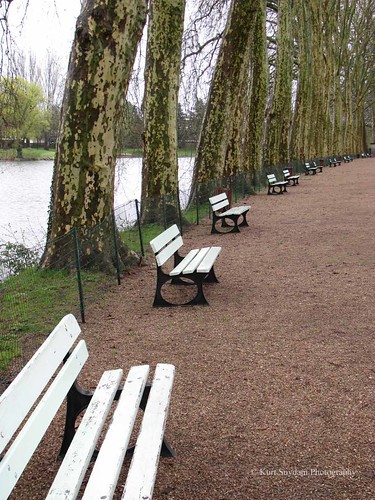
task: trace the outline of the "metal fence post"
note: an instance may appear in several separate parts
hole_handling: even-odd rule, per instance
[[[199,225],[199,184],[197,181],[196,186],[196,224]]]
[[[181,235],[183,235],[183,228],[182,217],[180,200],[179,193],[179,189],[177,186],[177,203],[179,222],[179,227]]]
[[[118,249],[118,244],[116,227],[116,223],[114,211],[112,211],[112,221],[113,239],[114,243],[115,259],[116,270],[117,278],[117,282],[119,286],[121,284],[120,269],[120,265]]]
[[[135,201],[134,199],[135,203],[137,219],[137,223],[139,236],[141,252],[141,256],[144,257],[144,247],[142,233],[140,216],[139,205],[138,206],[139,202],[136,198]]]
[[[165,197],[163,194],[162,199],[162,203],[163,221],[164,229],[167,229],[167,223],[166,210]]]
[[[78,287],[80,306],[80,311],[81,319],[82,323],[86,323],[85,322],[84,299],[83,292],[81,272],[80,261],[80,257],[79,244],[77,230],[74,226],[73,231],[74,249],[77,273]]]

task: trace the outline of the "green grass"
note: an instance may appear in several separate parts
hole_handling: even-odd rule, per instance
[[[24,157],[20,160],[41,160],[46,159],[53,160],[55,155],[55,149],[46,150],[41,148],[23,148],[22,152]],[[0,160],[7,161],[18,161],[16,149],[12,148],[8,149],[0,149]]]
[[[64,315],[70,312],[79,315],[79,300],[77,280],[77,276],[65,270],[46,270],[40,271],[33,268],[28,268],[16,276],[11,277],[3,283],[0,283],[0,308],[2,312],[0,318],[0,368],[4,370],[12,359],[22,354],[22,336],[32,334],[47,335]],[[98,273],[81,272],[85,299],[91,295],[97,294],[99,288],[108,282],[108,277]]]
[[[55,155],[55,150],[52,148],[48,150],[48,151],[42,148],[23,148],[22,152],[23,156],[22,160],[41,160],[46,159],[53,160]],[[0,149],[0,161],[18,161],[16,148],[10,148],[8,149]],[[132,157],[138,157],[138,158],[143,156],[143,152],[141,149],[131,148],[127,148],[121,152],[121,156]],[[178,157],[190,157],[195,155],[195,151],[188,149],[182,149],[178,150]]]

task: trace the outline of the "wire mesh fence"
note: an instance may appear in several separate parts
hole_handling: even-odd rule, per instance
[[[265,166],[256,174],[243,172],[229,178],[221,178],[191,187],[191,173],[187,172],[180,177],[179,190],[167,196],[159,196],[147,201],[147,207],[141,207],[140,200],[134,199],[116,208],[110,216],[84,234],[77,229],[72,230],[57,241],[48,242],[45,246],[40,246],[29,249],[22,245],[8,243],[0,246],[0,392],[31,356],[62,316],[70,312],[85,322],[87,306],[102,297],[108,288],[120,284],[125,267],[130,266],[147,255],[150,240],[172,224],[177,224],[182,234],[190,224],[199,224],[210,216],[209,197],[225,190],[231,203],[236,203],[247,196],[261,191],[266,185],[266,174],[271,172],[281,179],[284,165],[269,168]],[[58,250],[52,266],[40,266],[40,257],[58,244]],[[296,174],[304,171],[304,162],[297,161],[288,164],[288,168]],[[316,161],[327,163],[327,157]],[[129,251],[124,255],[124,245]]]

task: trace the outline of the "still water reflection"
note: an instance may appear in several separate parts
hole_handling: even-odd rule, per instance
[[[0,244],[8,241],[21,242],[30,247],[43,245],[47,225],[53,165],[53,161],[27,161],[23,162],[0,162]],[[116,176],[115,193],[115,208],[132,200],[140,198],[141,186],[141,166],[142,160],[138,158],[123,158],[118,160]],[[193,162],[193,158],[179,158],[179,169],[180,189],[187,194],[190,185]]]

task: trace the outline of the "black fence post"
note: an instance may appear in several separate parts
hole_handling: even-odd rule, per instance
[[[199,225],[199,184],[197,181],[196,186],[196,197],[195,195],[196,201],[196,224]]]
[[[179,226],[180,232],[182,236],[183,234],[183,227],[182,216],[180,200],[179,192],[179,188],[177,186],[177,206],[178,210]]]
[[[137,223],[139,236],[141,252],[141,256],[144,257],[144,247],[142,233],[140,216],[139,205],[138,206],[139,202],[136,198],[135,201],[134,199],[135,203],[137,219]]]
[[[118,249],[118,244],[116,227],[116,223],[114,211],[112,211],[112,223],[113,239],[114,243],[115,259],[116,270],[117,278],[117,282],[119,286],[121,284],[120,269],[120,263]]]
[[[80,306],[80,311],[81,319],[82,323],[85,323],[85,319],[84,302],[82,282],[80,262],[80,257],[79,244],[77,230],[74,226],[73,231],[74,249],[77,273],[78,287]]]
[[[166,208],[165,197],[166,196],[162,195],[162,205],[163,219],[163,223],[164,229],[167,229],[167,225]]]

